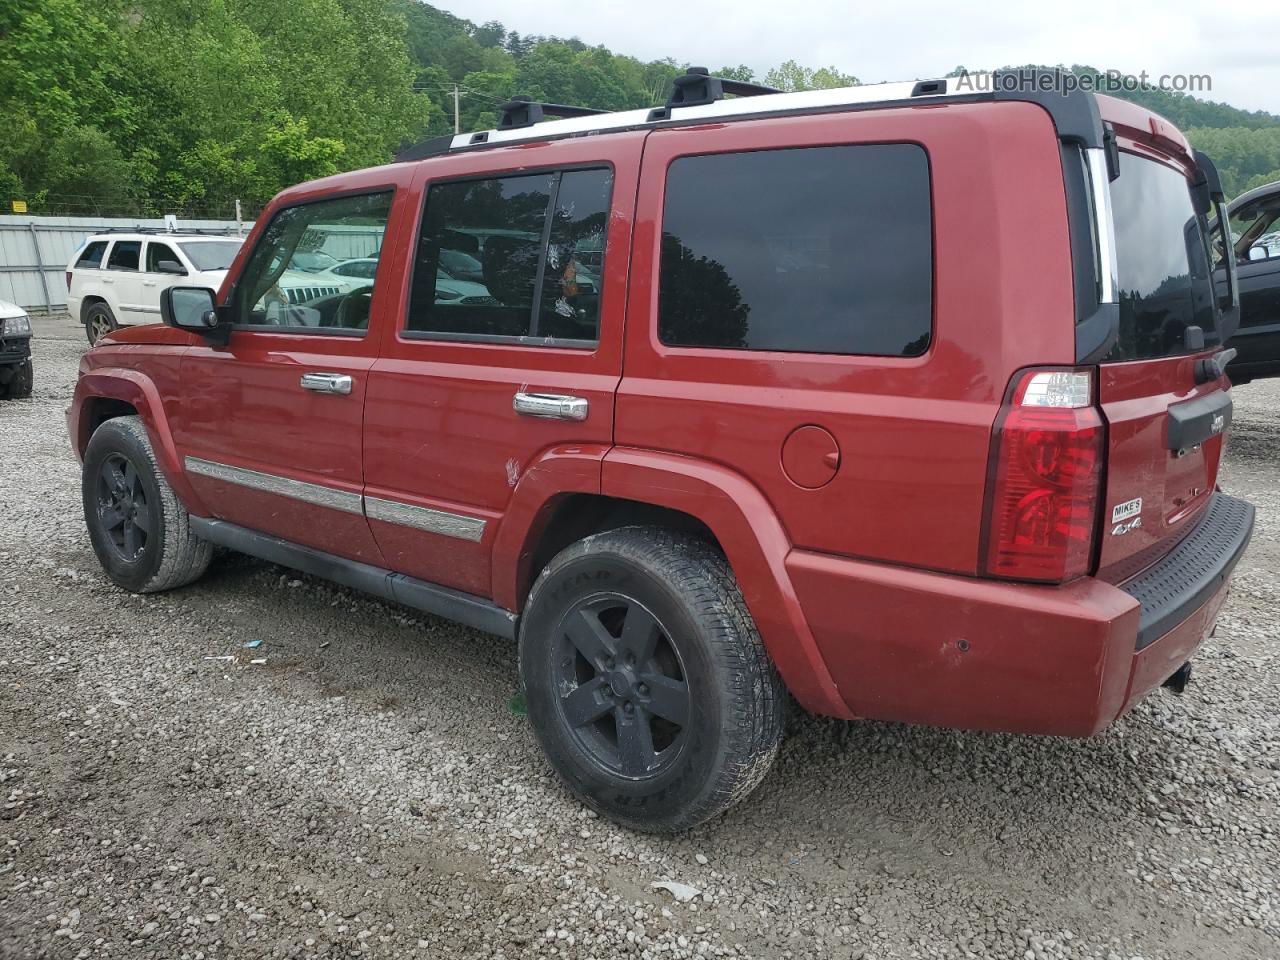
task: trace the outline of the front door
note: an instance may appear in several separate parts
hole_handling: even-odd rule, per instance
[[[278,209],[251,252],[228,305],[234,324],[228,346],[193,346],[182,358],[182,397],[174,435],[191,482],[215,517],[347,558],[381,566],[381,558],[363,514],[362,420],[369,372],[377,355],[377,337],[369,328],[388,296],[387,283],[375,278],[339,291],[306,282],[296,260],[335,244],[354,228],[382,236],[388,227],[393,195],[390,187]]]
[[[133,309],[143,318],[142,322],[160,322],[160,294],[166,288],[184,283],[186,270],[171,243],[148,239],[142,261],[142,270],[139,278],[140,284],[139,298]],[[168,267],[164,270],[159,266],[163,263]],[[180,269],[180,273],[174,271],[174,266]]]
[[[612,442],[614,394],[619,381],[628,253],[642,132],[435,158],[415,185],[422,216],[412,249],[412,275],[405,314],[384,335],[382,354],[370,374],[365,423],[366,511],[387,565],[399,572],[482,596],[491,596],[491,555],[495,536],[522,481],[541,463],[562,453],[583,458],[598,490],[599,458]]]

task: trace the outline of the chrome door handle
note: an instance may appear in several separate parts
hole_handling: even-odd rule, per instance
[[[304,389],[321,393],[348,395],[352,392],[353,381],[352,377],[348,375],[329,373],[306,373],[301,377],[300,386]]]
[[[580,397],[563,395],[517,392],[513,399],[513,408],[516,413],[537,418],[582,421],[588,418],[589,406],[588,399]]]

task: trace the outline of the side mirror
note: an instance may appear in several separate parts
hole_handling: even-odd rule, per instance
[[[199,287],[170,287],[161,292],[160,303],[162,320],[167,325],[201,334],[212,341],[226,343],[227,328],[220,327],[215,302],[215,292],[209,288]]]
[[[166,260],[161,260],[156,264],[157,272],[167,274],[182,276],[186,276],[187,272],[178,261]]]
[[[1260,245],[1255,245],[1250,247],[1248,255],[1250,261],[1264,260],[1268,258],[1268,249]]]

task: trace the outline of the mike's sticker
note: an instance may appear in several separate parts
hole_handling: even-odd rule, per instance
[[[1113,507],[1112,520],[1113,524],[1121,522],[1131,517],[1137,516],[1141,513],[1143,501],[1140,497],[1118,504]]]

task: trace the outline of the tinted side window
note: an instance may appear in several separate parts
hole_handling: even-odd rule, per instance
[[[158,264],[162,261],[171,261],[181,265],[181,261],[171,247],[165,244],[154,241],[148,241],[146,256],[146,272],[153,273],[159,272]]]
[[[524,339],[590,342],[598,339],[600,272],[579,258],[590,249],[602,254],[612,183],[610,170],[592,169],[435,184],[429,189],[417,250],[406,332],[467,339],[492,340]]]
[[[375,278],[340,281],[326,272],[341,262],[326,247],[340,253],[351,248],[355,236],[369,249],[380,249],[392,203],[391,192],[341,197],[284,208],[277,212],[250,255],[238,287],[233,308],[233,323],[252,328],[285,328],[299,332],[347,333],[367,331]]]
[[[819,353],[914,356],[928,349],[932,323],[932,219],[928,158],[923,148],[907,143],[785,149],[679,158],[668,171],[661,249],[659,337],[667,345]]]
[[[116,241],[111,250],[108,262],[108,269],[129,270],[134,271],[138,270],[141,241]]]
[[[89,244],[74,265],[78,268],[89,269],[97,269],[101,267],[101,262],[107,246],[106,241],[96,241]]]

